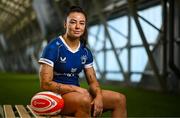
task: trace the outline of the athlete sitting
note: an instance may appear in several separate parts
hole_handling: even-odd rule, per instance
[[[85,13],[82,8],[76,6],[72,6],[66,15],[66,18],[64,24],[64,28],[66,29],[65,34],[62,35],[53,40],[48,44],[44,50],[42,55],[39,61],[40,65],[40,69],[39,71],[41,87],[43,90],[47,90],[55,92],[61,94],[65,102],[65,106],[61,112],[61,114],[70,116],[81,117],[90,117],[92,112],[93,117],[100,116],[103,111],[112,110],[112,117],[127,117],[126,108],[126,99],[124,95],[120,93],[112,91],[106,90],[101,90],[100,86],[96,78],[95,71],[93,67],[93,57],[90,51],[86,46],[87,38],[87,17]],[[78,74],[83,70],[84,70],[89,87],[89,91],[83,88],[79,86],[79,78]]]

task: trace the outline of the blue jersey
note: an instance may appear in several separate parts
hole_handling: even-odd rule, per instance
[[[85,68],[89,68],[93,66],[93,57],[89,49],[81,44],[80,42],[77,50],[73,51],[66,43],[62,37],[62,36],[59,37],[51,41],[44,49],[41,57],[39,61],[39,63],[43,63],[47,64],[52,67],[53,67],[54,73],[53,81],[64,84],[69,84],[79,86],[79,76],[78,74]]]

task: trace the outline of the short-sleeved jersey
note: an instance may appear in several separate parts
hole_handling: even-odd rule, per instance
[[[69,84],[79,86],[79,76],[78,74],[85,68],[89,68],[93,66],[93,58],[92,54],[88,48],[79,43],[77,50],[73,51],[71,49],[66,43],[63,38],[62,36],[52,40],[44,49],[41,58],[39,59],[39,63],[43,63],[48,64],[48,65],[53,67],[54,72],[54,76],[53,81],[60,83],[67,84]]]

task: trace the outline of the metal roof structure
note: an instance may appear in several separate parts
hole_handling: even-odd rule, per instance
[[[20,29],[25,26],[31,22],[36,19],[36,15],[32,5],[33,1],[31,0],[1,0],[0,3],[0,32],[3,33],[10,35],[14,32],[17,32],[18,29]],[[91,7],[91,6],[98,5],[98,7],[104,15],[112,14],[111,15],[111,19],[128,13],[127,9],[128,5],[128,1],[126,0],[105,0],[107,1],[101,0],[96,0],[98,1],[91,0],[87,1],[83,0],[54,0],[51,2],[44,0],[50,3],[54,2],[58,8],[59,12],[62,12],[59,14],[63,14],[64,11],[67,10],[68,6],[75,5],[79,5],[83,7],[87,12],[90,19],[90,24],[96,24],[97,22],[97,18],[99,17],[95,17],[97,14],[97,9]],[[150,7],[154,5],[160,4],[160,0],[155,0],[151,1],[147,0],[139,0],[135,3],[138,4],[139,9],[144,9]],[[37,1],[35,0],[34,0],[35,2]]]

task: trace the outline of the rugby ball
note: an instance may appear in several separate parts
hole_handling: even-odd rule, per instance
[[[60,112],[64,106],[64,101],[60,94],[57,94],[53,92],[47,91],[43,91],[45,92],[40,92],[34,95],[31,100],[31,104],[30,106],[34,113],[38,115],[55,115],[59,113],[60,113]]]

